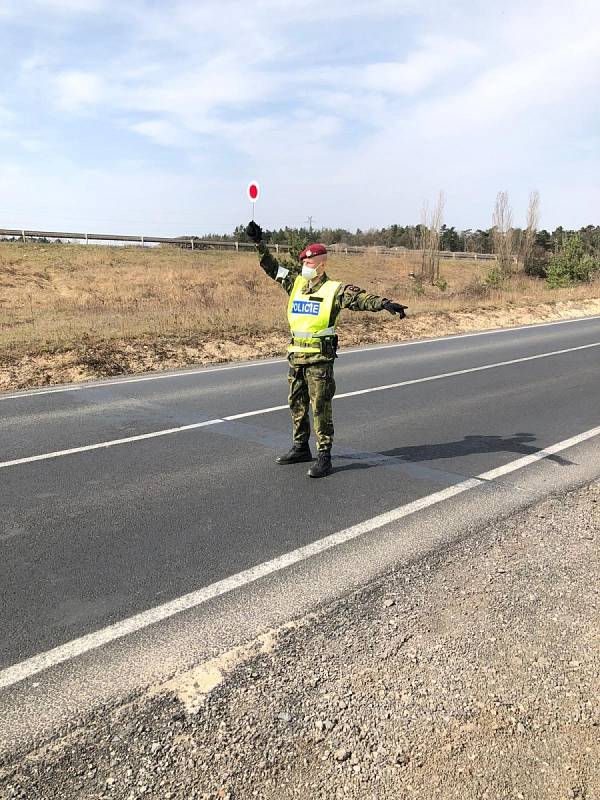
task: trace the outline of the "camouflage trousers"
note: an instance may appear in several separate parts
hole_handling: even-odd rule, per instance
[[[304,444],[308,442],[310,434],[309,407],[312,407],[313,419],[318,450],[328,450],[332,446],[334,431],[332,412],[332,401],[336,388],[333,372],[333,363],[324,363],[297,365],[290,364],[288,377],[289,389],[288,403],[291,411],[294,444]]]

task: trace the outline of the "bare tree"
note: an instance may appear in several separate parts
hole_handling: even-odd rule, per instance
[[[539,225],[539,217],[540,199],[539,192],[536,190],[530,193],[528,207],[526,228],[522,236],[520,252],[521,260],[524,269],[526,270],[530,264],[533,254],[537,230]]]
[[[512,272],[515,259],[515,237],[512,222],[512,211],[510,207],[508,193],[500,190],[497,195],[492,222],[492,240],[494,252],[497,256],[498,269],[502,277],[506,277]]]
[[[440,190],[436,203],[431,212],[429,210],[429,204],[425,202],[422,210],[419,240],[419,248],[421,252],[421,280],[426,281],[433,285],[440,278],[440,259],[439,250],[441,230],[445,200],[444,194]]]
[[[429,206],[428,201],[424,201],[421,211],[421,218],[420,223],[417,227],[418,237],[417,247],[421,254],[421,269],[419,277],[422,281],[426,276],[426,254],[428,249],[429,237],[429,229],[428,225],[429,211]]]

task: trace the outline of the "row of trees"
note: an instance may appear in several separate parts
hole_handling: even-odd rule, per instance
[[[338,243],[361,246],[404,247],[412,250],[421,248],[424,224],[403,226],[395,224],[384,228],[363,230],[358,229],[354,232],[341,228],[322,228],[310,230],[304,227],[296,228],[287,227],[265,232],[268,239],[271,243],[286,244],[292,235],[304,240],[319,241],[327,245]],[[494,226],[487,229],[468,229],[460,230],[442,223],[439,230],[439,244],[441,250],[456,252],[494,253]],[[566,229],[560,226],[552,231],[542,229],[536,230],[534,243],[548,253],[555,253],[560,251],[569,237],[575,234],[579,235],[588,253],[600,253],[600,226],[589,225],[576,230]],[[230,236],[214,235],[203,239],[247,241],[244,230],[246,225],[239,225]],[[520,240],[527,228],[513,227],[512,231],[516,240]]]

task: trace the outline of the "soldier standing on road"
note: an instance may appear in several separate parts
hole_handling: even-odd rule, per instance
[[[276,458],[279,465],[313,461],[309,443],[310,430],[309,405],[312,407],[318,454],[317,461],[309,468],[308,475],[314,478],[324,477],[332,472],[331,453],[334,432],[331,403],[336,387],[333,372],[333,364],[336,354],[338,337],[335,333],[335,325],[341,309],[377,312],[383,310],[405,317],[405,306],[367,292],[359,287],[330,280],[325,272],[328,251],[323,244],[311,244],[299,254],[300,266],[289,269],[282,267],[269,251],[262,239],[262,229],[253,221],[247,225],[246,233],[255,244],[261,256],[260,263],[266,273],[283,286],[289,296],[288,316],[292,337],[288,350],[289,372],[289,403],[293,428],[293,446],[289,452]]]

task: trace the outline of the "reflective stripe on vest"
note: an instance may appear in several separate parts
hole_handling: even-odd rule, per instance
[[[301,276],[297,276],[288,302],[288,319],[293,339],[306,341],[297,344],[293,342],[288,346],[288,352],[320,353],[321,349],[318,340],[320,336],[335,335],[335,326],[330,326],[330,320],[336,294],[341,286],[340,282],[328,280],[317,289],[311,290],[308,286],[308,282]],[[315,340],[314,344],[311,343],[311,338]]]

